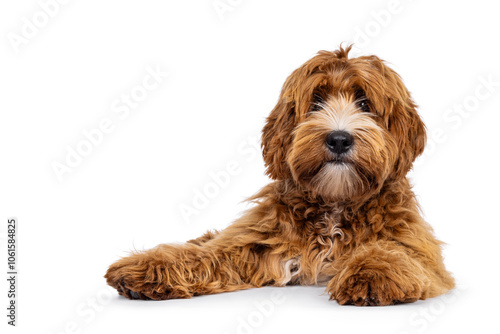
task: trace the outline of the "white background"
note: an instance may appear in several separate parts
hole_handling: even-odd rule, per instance
[[[499,219],[498,136],[500,89],[498,9],[491,7],[492,1],[400,1],[396,7],[388,1],[307,1],[221,0],[232,8],[220,16],[210,1],[96,1],[71,1],[58,7],[44,23],[40,1],[2,1],[1,8],[0,114],[1,184],[0,192],[1,248],[5,250],[7,217],[14,216],[19,220],[19,271],[18,328],[6,326],[6,280],[0,283],[2,331],[25,333],[251,333],[317,332],[436,333],[463,331],[498,332],[498,251]],[[164,302],[128,301],[107,288],[103,276],[108,265],[133,248],[143,249],[167,242],[182,242],[212,228],[225,228],[246,206],[240,202],[268,183],[259,150],[253,146],[288,74],[321,49],[334,50],[342,42],[358,42],[357,54],[377,54],[399,72],[418,104],[430,133],[426,156],[420,159],[411,177],[427,220],[434,226],[437,236],[448,244],[444,249],[447,267],[456,277],[458,288],[447,296],[406,305],[378,308],[340,307],[317,287],[268,288]],[[104,118],[112,120],[114,127],[81,163],[58,180],[52,163],[65,163],[68,147],[75,149],[85,138],[82,132],[94,130]],[[148,67],[170,73],[122,120],[112,107],[122,96],[140,88]],[[231,160],[238,165],[236,174],[207,201],[206,206],[186,219],[179,208],[192,205],[196,194],[212,182],[210,174],[224,171]],[[11,40],[27,31],[26,25],[35,20],[40,27],[15,48]],[[489,89],[481,82],[489,78],[497,84]],[[281,293],[278,303],[270,297]],[[258,309],[257,304],[267,305],[267,310]]]

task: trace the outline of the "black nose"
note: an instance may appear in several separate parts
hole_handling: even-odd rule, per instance
[[[333,152],[339,154],[347,152],[353,145],[354,139],[352,135],[345,131],[334,131],[327,135],[326,140],[326,144],[329,149]]]

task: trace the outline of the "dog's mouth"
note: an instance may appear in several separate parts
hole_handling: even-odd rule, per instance
[[[346,165],[351,163],[347,158],[340,156],[338,156],[326,162],[327,164],[340,165]]]

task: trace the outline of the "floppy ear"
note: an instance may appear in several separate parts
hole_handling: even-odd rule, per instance
[[[393,105],[392,110],[389,116],[388,127],[396,141],[399,148],[399,155],[393,173],[394,178],[404,177],[411,168],[415,160],[423,151],[425,147],[427,138],[426,133],[426,128],[416,109],[416,105],[408,94],[406,101],[397,102]]]
[[[281,91],[279,99],[275,107],[267,118],[266,123],[262,131],[262,142],[263,156],[266,168],[266,174],[273,179],[279,180],[291,178],[291,172],[286,161],[286,156],[291,146],[293,138],[292,133],[295,127],[297,115],[296,110],[298,103],[297,99],[298,79],[302,74],[301,69],[297,69],[286,80]]]

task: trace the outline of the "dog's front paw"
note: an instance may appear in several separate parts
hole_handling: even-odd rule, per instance
[[[146,299],[160,300],[176,298],[187,298],[191,297],[189,291],[185,288],[178,284],[174,284],[171,280],[166,263],[151,256],[146,253],[140,253],[121,259],[110,266],[105,276],[108,284],[116,289],[120,295],[130,299],[139,299],[148,300]]]
[[[419,282],[419,278],[415,276],[407,277],[395,277],[389,273],[384,273],[383,271],[371,270],[362,270],[355,274],[346,277],[341,275],[332,279],[328,284],[327,289],[330,295],[330,299],[335,299],[340,305],[373,306],[382,306],[403,303],[407,303],[414,302],[422,297],[422,282]]]

